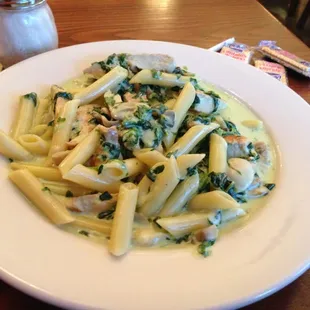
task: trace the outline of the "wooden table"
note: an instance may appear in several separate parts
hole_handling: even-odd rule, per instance
[[[255,0],[147,0],[142,1],[134,0],[48,0],[54,13],[59,32],[60,46],[66,46],[80,43],[107,40],[134,39],[147,39],[176,42],[207,48],[233,36],[240,42],[255,46],[262,39],[276,40],[281,47],[309,61],[310,57],[309,48],[283,26]],[[283,290],[264,300],[245,308],[247,310],[279,309],[294,310],[310,309],[310,272],[308,272]],[[0,281],[0,310],[49,309],[58,309],[31,298]],[[289,71],[289,79],[290,87],[310,103],[310,80]]]

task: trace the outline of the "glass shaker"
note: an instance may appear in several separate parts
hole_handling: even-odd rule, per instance
[[[58,36],[53,15],[48,5],[45,0],[0,0],[0,63],[2,63],[5,68],[25,59],[44,52],[58,48]]]

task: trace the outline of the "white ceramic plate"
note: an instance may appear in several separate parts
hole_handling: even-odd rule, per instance
[[[35,211],[7,179],[7,163],[2,158],[0,164],[0,234],[1,238],[0,257],[0,275],[2,279],[26,293],[54,304],[75,309],[192,309],[231,309],[251,303],[269,295],[285,286],[309,268],[310,257],[309,194],[310,144],[309,133],[310,108],[298,95],[275,79],[250,66],[224,56],[194,47],[169,43],[146,41],[112,41],[80,45],[61,49],[38,56],[16,65],[0,74],[0,123],[2,129],[8,131],[19,94],[34,91],[43,93],[48,91],[51,84],[60,84],[69,78],[79,75],[91,62],[102,59],[114,52],[145,53],[166,53],[175,57],[177,64],[186,65],[204,79],[220,86],[238,95],[256,111],[270,128],[281,155],[281,165],[276,189],[268,205],[244,227],[224,236],[215,246],[211,258],[198,259],[189,251],[180,249],[176,250],[133,251],[121,259],[115,259],[108,255],[106,248],[57,229]]]

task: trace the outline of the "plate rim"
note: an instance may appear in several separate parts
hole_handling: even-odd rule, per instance
[[[77,309],[96,309],[86,305],[84,305],[79,302],[77,303],[71,300],[68,300],[62,297],[56,296],[38,287],[36,287],[13,275],[5,271],[0,266],[0,276],[3,281],[29,295],[44,301],[55,305]],[[230,309],[230,307],[241,307],[256,302],[273,294],[292,282],[309,269],[310,265],[310,261],[306,262],[297,267],[295,272],[281,281],[275,286],[273,283],[272,287],[260,293],[254,293],[253,296],[249,296],[247,300],[237,300],[235,304],[223,305],[222,309]],[[64,47],[57,50],[61,50],[77,48],[80,46],[100,43],[109,44],[115,42],[124,42],[122,43],[130,42],[131,44],[135,42],[146,42],[176,45],[207,51],[206,49],[199,47],[177,43],[160,41],[150,40],[113,40],[111,41],[100,41],[80,44]],[[54,53],[54,50],[30,58],[11,67],[0,73],[0,77],[4,73],[11,68],[15,68],[27,62],[33,61],[33,59],[38,58],[44,55]],[[308,103],[299,95],[292,90],[290,91],[296,95],[308,106]],[[243,65],[245,64],[238,63],[238,65]],[[239,61],[231,59],[236,62]]]

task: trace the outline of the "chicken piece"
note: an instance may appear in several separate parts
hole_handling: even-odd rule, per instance
[[[87,104],[89,105],[80,106],[77,111],[75,123],[74,121],[72,128],[71,137],[70,137],[72,140],[77,137],[80,136],[86,135],[95,128],[96,124],[96,122],[94,122],[90,121],[94,118],[93,113],[94,108],[99,108],[101,107],[97,104]]]
[[[122,102],[124,103],[117,104],[110,108],[110,111],[113,119],[120,120],[124,120],[126,117],[131,116],[135,113],[138,107],[139,106],[143,106],[150,107],[146,104],[144,104],[140,102]]]
[[[96,79],[98,79],[102,77],[102,76],[107,72],[103,70],[99,63],[95,62],[90,67],[86,68],[83,72],[85,74],[87,74]]]
[[[120,156],[120,147],[118,139],[118,132],[116,126],[113,126],[108,128],[101,125],[97,126],[102,134],[103,134],[104,138],[104,142],[99,144],[94,154],[85,164],[87,166],[98,166],[103,163],[107,161],[105,160],[112,159],[118,159]]]
[[[261,141],[254,143],[254,148],[257,153],[259,154],[260,158],[260,160],[263,164],[270,165],[271,161],[271,153],[269,148],[265,142]]]
[[[58,166],[69,154],[71,151],[69,150],[64,151],[58,152],[52,155],[52,160],[54,164]]]
[[[139,96],[136,95],[138,94],[127,92],[123,95],[123,97],[126,103],[127,102],[137,103],[144,102],[148,102],[148,99],[146,94]]]
[[[251,142],[249,139],[243,136],[231,135],[229,135],[224,137],[224,138],[227,143],[227,157],[230,158],[244,158],[249,156],[250,152],[249,146]]]
[[[196,102],[193,109],[198,112],[201,112],[206,114],[210,114],[213,112],[220,110],[225,109],[227,105],[226,104],[223,100],[219,99],[217,99],[218,103],[218,105],[216,108],[214,99],[212,96],[208,95],[203,92],[199,90],[195,92],[198,98],[197,103]]]
[[[160,123],[166,128],[172,128],[174,126],[175,120],[175,111],[171,110],[166,110],[160,117]]]
[[[127,56],[127,61],[130,66],[134,71],[136,68],[143,69],[151,69],[168,72],[172,72],[176,67],[174,60],[171,56],[163,54],[138,54],[136,55],[131,55]]]
[[[106,193],[102,194],[98,193],[99,194],[86,195],[77,197],[73,197],[70,204],[67,204],[68,209],[72,211],[79,212],[99,212],[106,211],[114,207],[117,201],[118,194],[112,194]]]
[[[212,225],[208,227],[198,231],[194,234],[194,240],[199,242],[208,241],[214,241],[218,238],[219,230],[216,225]]]

